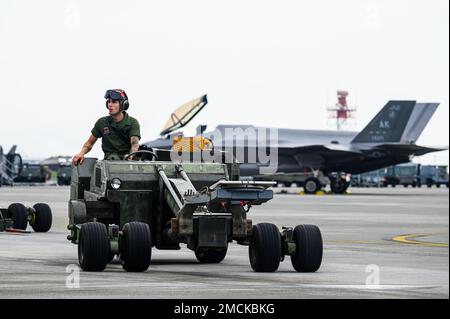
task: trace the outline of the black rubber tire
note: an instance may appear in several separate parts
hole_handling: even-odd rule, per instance
[[[33,206],[33,207],[36,211],[33,217],[33,222],[29,223],[35,232],[48,232],[50,229],[52,225],[52,213],[51,209],[47,204],[43,203],[38,203]]]
[[[303,187],[305,194],[316,194],[317,191],[321,190],[321,186],[320,181],[316,178],[309,178],[305,180],[303,184]]]
[[[249,258],[252,269],[257,272],[274,272],[278,269],[281,259],[281,235],[276,225],[268,223],[261,223],[253,226],[249,249]]]
[[[78,251],[78,256],[80,267],[85,271],[91,272],[102,271],[106,268],[108,262],[110,251],[110,244],[107,229],[104,224],[97,222],[90,222],[82,224],[79,236]]]
[[[216,248],[204,249],[199,249],[195,251],[195,255],[197,259],[200,263],[208,263],[212,264],[216,263],[220,263],[225,259],[227,252],[227,246],[226,248],[222,248],[214,249]]]
[[[295,254],[291,256],[291,261],[294,268],[297,272],[316,272],[320,267],[323,255],[323,243],[320,229],[314,225],[300,225],[295,227],[293,237],[296,244],[296,250]]]
[[[284,187],[288,188],[292,187],[292,182],[284,182],[283,185],[284,183]]]
[[[330,185],[331,191],[335,194],[342,194],[346,193],[347,190],[350,185],[350,183],[349,183],[344,180],[337,181],[336,179],[331,179],[331,183]]]
[[[26,208],[23,204],[17,203],[13,203],[8,207],[8,211],[13,221],[13,228],[16,229],[20,230],[24,230],[27,228],[28,220],[28,213]]]
[[[131,222],[124,225],[123,230],[123,235],[120,241],[120,253],[123,269],[129,272],[143,272],[147,270],[151,262],[151,253],[152,245],[151,232],[149,227],[146,223],[138,222]]]

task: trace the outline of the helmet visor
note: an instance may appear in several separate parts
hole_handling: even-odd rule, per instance
[[[124,93],[114,90],[107,90],[104,97],[105,99],[120,100],[126,100],[126,96]]]

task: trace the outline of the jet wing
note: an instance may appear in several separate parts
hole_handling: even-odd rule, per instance
[[[291,148],[279,148],[279,155],[289,155],[296,156],[304,154],[318,156],[322,157],[324,161],[328,160],[332,160],[335,158],[341,158],[346,157],[353,158],[363,156],[375,151],[382,152],[393,152],[407,155],[418,156],[433,152],[448,150],[448,147],[426,147],[413,144],[396,144],[381,144],[364,149],[356,149],[342,145],[336,145],[332,144],[326,145],[308,145]]]
[[[277,150],[280,157],[289,156],[293,156],[300,166],[306,167],[310,167],[314,169],[319,169],[323,163],[335,161],[349,161],[357,159],[364,155],[358,150],[353,149],[343,145],[333,144],[322,145],[318,144],[319,145],[307,145],[290,148],[285,148],[281,147]]]
[[[331,144],[323,145],[318,144],[314,145],[305,145],[294,147],[285,147],[279,146],[279,154],[289,155],[293,155],[305,153],[318,155],[325,156],[344,155],[354,156],[358,156],[364,154],[360,151],[343,145],[335,144]]]
[[[433,152],[448,150],[448,147],[426,147],[413,144],[382,144],[374,147],[370,150],[388,151],[392,152],[393,151],[400,153],[408,154],[409,155],[418,156]]]

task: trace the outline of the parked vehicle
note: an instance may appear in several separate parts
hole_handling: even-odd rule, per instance
[[[27,162],[29,163],[24,163],[21,171],[18,176],[14,178],[14,182],[17,183],[45,183],[46,181],[46,173],[43,167],[39,164],[38,164],[31,162]]]
[[[439,188],[441,185],[445,185],[449,188],[449,174],[447,170],[449,166],[439,165],[422,165],[420,171],[420,176],[419,180],[421,185],[425,185],[430,188],[434,185]]]
[[[383,179],[382,186],[386,187],[390,185],[390,186],[395,187],[398,185],[402,185],[405,187],[411,186],[414,187],[420,186],[419,178],[420,170],[420,164],[409,163],[407,164],[402,164],[394,166],[391,166],[385,169],[385,173]]]
[[[57,175],[57,184],[61,186],[64,185],[70,185],[71,183],[71,173],[72,169],[71,166],[66,165],[62,165],[58,168]]]

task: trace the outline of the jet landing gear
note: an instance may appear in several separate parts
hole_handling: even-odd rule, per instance
[[[349,178],[344,174],[339,173],[335,176],[329,176],[330,182],[331,191],[335,194],[345,194],[350,184]]]
[[[322,190],[322,185],[319,179],[317,178],[309,178],[304,181],[303,187],[306,194],[317,194],[315,193],[321,190]]]

